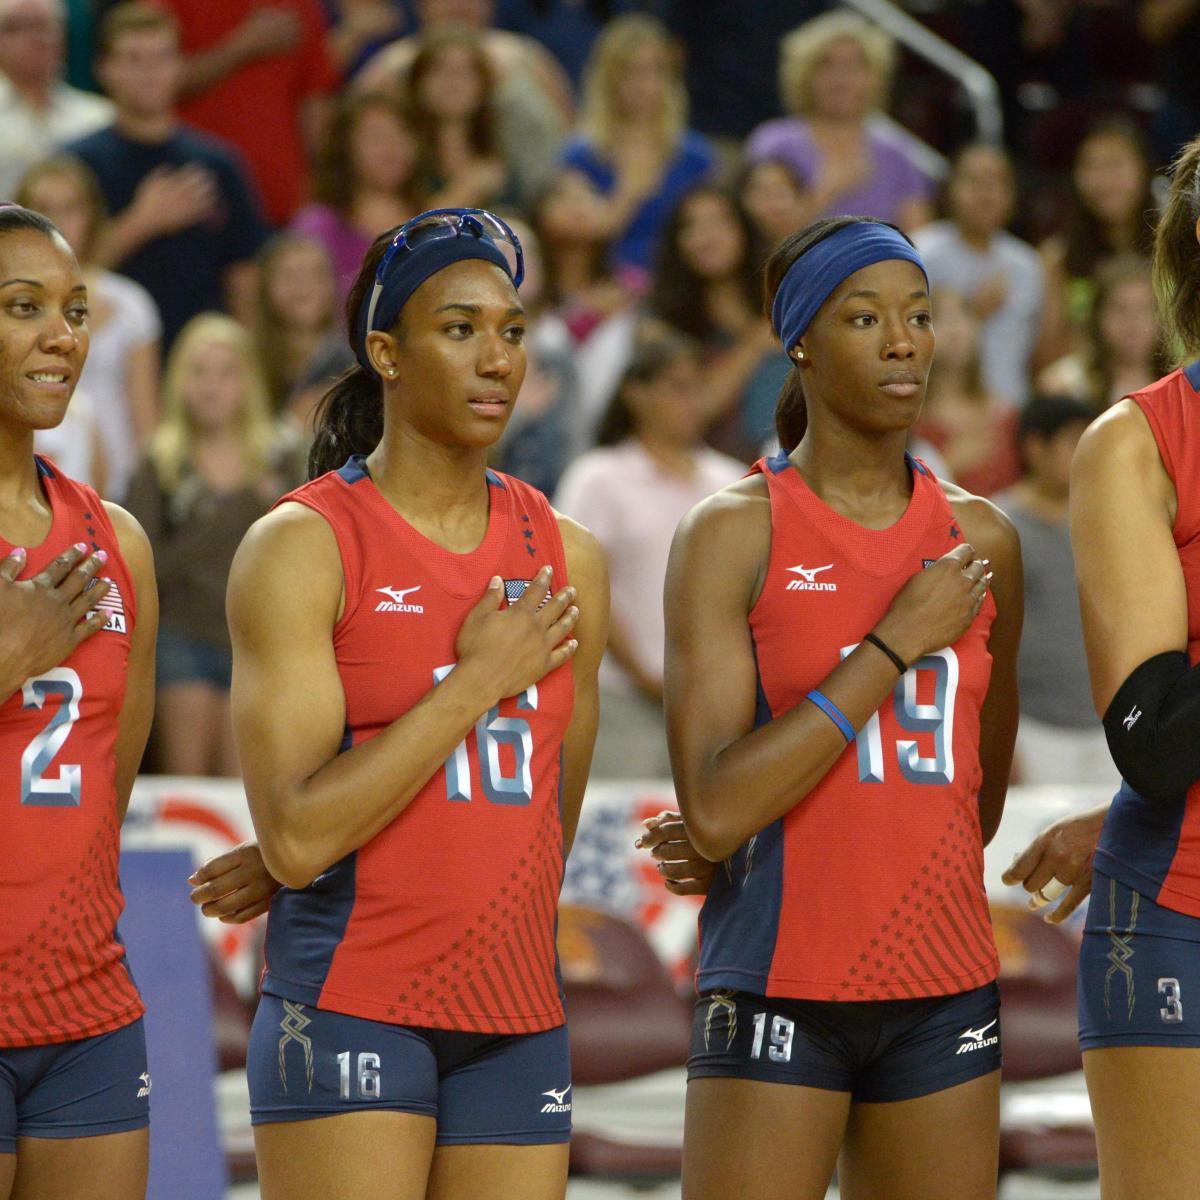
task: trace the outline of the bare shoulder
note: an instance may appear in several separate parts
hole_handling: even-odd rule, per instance
[[[235,555],[229,583],[229,606],[291,613],[310,608],[323,612],[330,607],[340,613],[343,585],[343,577],[340,554],[334,530],[321,514],[298,502],[286,502],[260,518],[249,528]]]
[[[986,498],[975,495],[948,481],[938,480],[940,485],[960,526],[964,537],[976,550],[980,556],[1000,561],[1019,553],[1020,542],[1016,527],[1007,515],[995,504]]]
[[[711,543],[714,549],[722,550],[740,544],[751,554],[770,546],[771,510],[767,481],[760,473],[737,480],[722,488],[693,507],[682,520],[676,534],[676,541]]]
[[[603,551],[596,537],[581,523],[553,509],[554,514],[562,541],[564,552],[569,568],[573,569],[577,564],[585,566],[593,560],[603,558]]]
[[[124,508],[106,499],[103,506],[116,534],[121,554],[139,586],[144,588],[148,583],[153,584],[154,578],[153,551],[148,537],[138,520]]]
[[[1107,410],[1088,426],[1081,438],[1075,453],[1074,469],[1133,470],[1162,467],[1156,440],[1146,416],[1133,400],[1126,398]]]

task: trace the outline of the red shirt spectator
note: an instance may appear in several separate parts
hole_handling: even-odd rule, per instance
[[[160,0],[179,19],[187,65],[181,116],[188,122],[231,141],[242,151],[262,196],[269,219],[278,225],[286,222],[306,196],[309,148],[322,121],[325,98],[340,81],[326,46],[324,22],[318,0],[276,0],[268,7],[255,7],[247,0]]]

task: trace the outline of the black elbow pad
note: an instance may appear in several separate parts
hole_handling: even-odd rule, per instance
[[[1160,653],[1139,665],[1121,685],[1104,716],[1103,725],[1112,757],[1123,778],[1143,797],[1157,803],[1168,804],[1182,800],[1193,783],[1200,779],[1200,668],[1193,668],[1184,651]]]

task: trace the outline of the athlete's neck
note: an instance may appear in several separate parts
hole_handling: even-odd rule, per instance
[[[907,508],[912,492],[912,474],[905,456],[907,430],[902,429],[874,435],[868,435],[841,427],[826,429],[811,423],[803,439],[789,457],[815,495],[835,511],[867,528],[884,529],[895,523]]]
[[[27,429],[13,433],[0,427],[0,536],[19,545],[39,545],[48,532],[48,522],[53,515],[39,480],[33,450],[33,433]]]
[[[445,549],[464,554],[476,548],[486,533],[489,515],[486,448],[464,448],[435,443],[407,427],[386,431],[380,444],[367,458],[367,468],[377,489],[393,508],[419,532]]]

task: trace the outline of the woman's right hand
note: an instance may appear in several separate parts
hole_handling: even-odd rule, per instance
[[[6,683],[19,688],[24,680],[41,674],[61,664],[81,642],[103,628],[108,613],[95,607],[111,587],[107,580],[92,581],[107,558],[102,552],[88,556],[86,546],[80,543],[68,548],[34,578],[17,583],[17,577],[25,563],[25,555],[12,552],[0,564],[0,658]]]
[[[546,599],[552,582],[552,567],[546,566],[539,571],[516,602],[503,607],[504,585],[499,577],[493,578],[481,600],[471,609],[461,627],[456,642],[457,669],[479,678],[485,695],[493,695],[498,699],[517,695],[572,658],[578,643],[569,636],[578,621],[579,610],[573,604],[576,589],[568,586]]]
[[[928,567],[914,575],[899,592],[874,632],[905,661],[910,664],[926,654],[953,644],[963,635],[980,610],[991,580],[989,560],[977,558],[972,545],[963,543]]]

